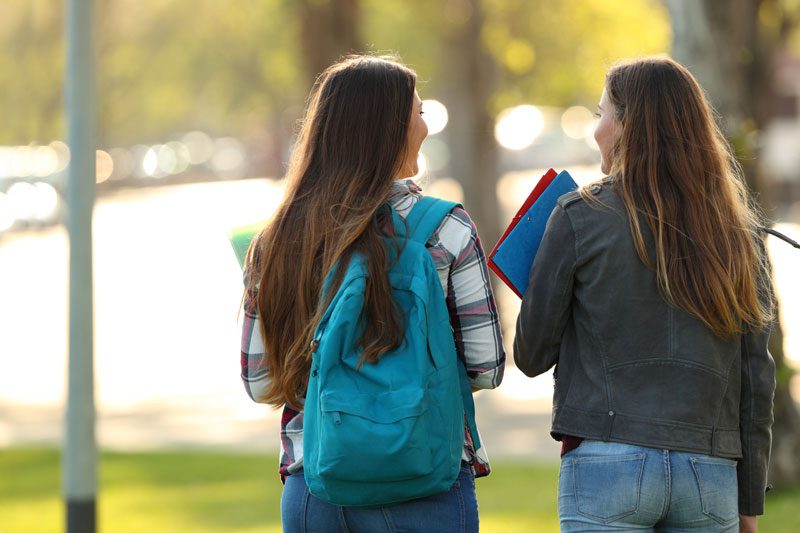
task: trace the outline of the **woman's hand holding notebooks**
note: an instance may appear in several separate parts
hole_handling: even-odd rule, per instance
[[[577,189],[577,185],[568,172],[564,171],[557,174],[552,168],[541,178],[515,216],[490,254],[487,265],[521,298],[527,288],[529,273],[543,236],[547,222],[560,196]]]

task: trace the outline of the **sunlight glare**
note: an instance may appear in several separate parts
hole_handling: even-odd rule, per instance
[[[544,125],[544,119],[540,110],[533,105],[522,105],[502,111],[498,116],[495,128],[495,136],[498,143],[503,147],[510,150],[521,150],[530,146],[542,132]]]
[[[441,102],[431,99],[423,100],[423,106],[422,106],[424,113],[422,116],[428,127],[428,135],[435,135],[443,131],[447,124],[449,117],[447,109]]]

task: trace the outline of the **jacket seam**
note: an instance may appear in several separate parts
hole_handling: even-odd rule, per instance
[[[647,422],[659,425],[675,426],[688,429],[703,431],[710,431],[712,426],[700,424],[695,424],[674,420],[650,416],[640,416],[622,412],[615,415],[636,421]],[[582,409],[568,405],[561,405],[560,410],[564,409],[601,417],[606,416],[604,411]],[[718,431],[734,432],[738,432],[740,428],[736,427],[718,427]]]
[[[632,361],[628,361],[607,365],[610,371],[633,366],[646,366],[659,363],[672,366],[677,366],[705,371],[718,377],[727,384],[729,381],[728,376],[730,371],[730,367],[727,372],[723,372],[701,363],[667,357],[654,357],[646,359],[640,359]]]
[[[715,435],[718,428],[722,412],[723,405],[727,396],[728,390],[730,386],[730,382],[729,377],[731,373],[731,370],[737,358],[732,358],[727,371],[725,381],[724,379],[725,386],[719,399],[719,404],[712,429],[711,442],[711,446],[712,456],[716,448]]]

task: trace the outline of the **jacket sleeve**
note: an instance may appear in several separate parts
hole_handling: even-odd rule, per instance
[[[538,251],[529,274],[529,285],[523,297],[517,323],[514,344],[514,357],[516,365],[522,372],[531,377],[544,373],[557,363],[563,333],[570,316],[574,276],[577,260],[575,233],[570,220],[564,209],[557,205],[549,219]]]
[[[773,420],[773,402],[775,387],[775,364],[768,350],[768,341],[772,327],[767,327],[760,331],[748,332],[742,336],[741,347],[742,355],[741,366],[740,431],[743,458],[738,463],[737,470],[738,480],[739,510],[740,514],[753,516],[763,514],[772,436],[771,431]],[[762,294],[774,301],[771,285],[766,274],[761,280]]]

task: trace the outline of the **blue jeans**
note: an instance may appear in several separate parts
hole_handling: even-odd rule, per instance
[[[559,516],[562,532],[612,531],[707,532],[738,532],[738,500],[736,460],[698,454],[656,449],[618,443],[586,440],[576,449],[564,455],[560,468],[558,499]]]
[[[362,508],[336,506],[314,496],[309,491],[302,473],[286,477],[281,502],[282,525],[284,533],[341,532],[357,533],[406,532],[469,533],[478,532],[478,513],[473,472],[469,466],[462,466],[458,477],[450,490],[419,499],[384,507]]]

